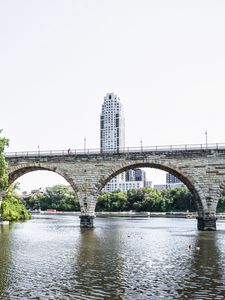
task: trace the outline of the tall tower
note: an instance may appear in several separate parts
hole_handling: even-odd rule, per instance
[[[117,150],[117,151],[125,146],[125,131],[123,109],[122,105],[118,96],[113,93],[107,93],[104,99],[104,103],[102,104],[102,108],[100,118],[100,145],[101,151],[113,150]]]
[[[105,97],[103,102],[102,107],[100,118],[100,144],[101,152],[106,152],[111,150],[118,151],[125,146],[125,124],[122,104],[121,103],[119,97],[113,93],[107,93]],[[138,181],[136,181],[136,170],[129,170],[119,174],[113,178],[107,183],[103,189],[103,191],[111,192],[117,190],[126,191],[132,188],[140,188],[144,186],[144,177],[138,178]]]

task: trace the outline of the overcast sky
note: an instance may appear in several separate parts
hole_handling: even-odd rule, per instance
[[[41,150],[83,148],[85,136],[87,148],[99,148],[99,119],[102,102],[106,93],[113,92],[119,96],[124,107],[126,133],[126,146],[139,146],[141,141],[144,146],[176,144],[205,143],[205,131],[207,130],[209,143],[225,143],[225,0],[61,0],[0,0],[0,89],[1,111],[0,126],[3,130],[3,134],[10,139],[10,145],[7,151],[37,150],[39,144]],[[36,185],[40,183],[31,179],[32,175],[25,175],[28,186],[23,182],[23,189],[31,187],[31,180]]]

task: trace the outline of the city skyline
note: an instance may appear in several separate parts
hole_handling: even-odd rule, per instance
[[[1,117],[0,127],[10,143],[6,151],[35,151],[39,150],[83,149],[86,136],[86,148],[99,148],[99,108],[106,93],[113,91],[123,99],[123,104],[126,115],[126,146],[174,145],[179,144],[205,144],[207,131],[208,143],[224,142],[225,123],[223,119],[225,92],[225,43],[224,39],[225,29],[225,5],[224,1],[192,0],[188,1],[144,0],[120,1],[106,2],[101,0],[55,1],[53,6],[50,0],[34,2],[13,1],[0,3],[0,47]],[[39,188],[39,180],[30,172],[29,186],[33,180]],[[54,174],[41,177],[48,186],[48,181]]]

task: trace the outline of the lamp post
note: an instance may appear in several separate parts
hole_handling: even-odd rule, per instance
[[[143,140],[140,140],[141,150],[141,152],[143,152],[142,141]]]
[[[205,132],[205,138],[206,150],[208,146],[208,141],[207,130]]]

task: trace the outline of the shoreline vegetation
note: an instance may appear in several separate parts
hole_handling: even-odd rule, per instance
[[[96,212],[122,212],[126,211],[141,212],[194,212],[197,210],[195,201],[193,196],[186,187],[181,187],[172,189],[156,190],[150,187],[146,187],[136,190],[134,189],[123,192],[119,190],[112,192],[103,192],[97,197]],[[79,199],[76,193],[66,186],[60,185],[56,185],[49,188],[42,192],[42,191],[23,197],[23,200],[27,209],[34,211],[35,210],[40,210],[44,211],[50,209],[60,211],[80,211]]]
[[[131,215],[148,216],[185,217],[197,217],[197,209],[196,202],[191,192],[185,187],[170,188],[161,190],[156,190],[150,187],[145,187],[137,190],[133,189],[126,192],[117,191],[111,192],[103,192],[98,197],[95,212],[97,216],[114,215],[125,216],[123,215],[133,216]],[[64,214],[69,212],[73,213],[77,212],[79,215],[80,209],[79,200],[77,194],[67,186],[61,185],[56,185],[45,190],[45,191],[26,196],[23,199],[26,208],[33,212],[52,213],[56,212]],[[225,191],[223,191],[218,204],[217,211],[218,214],[225,212]]]
[[[15,184],[9,185],[8,178],[8,165],[4,155],[4,151],[6,146],[8,146],[9,140],[4,137],[0,137],[0,224],[6,224],[10,221],[21,221],[26,220],[31,218],[29,211],[25,207],[24,203],[21,198],[17,195],[16,190],[17,186]],[[0,135],[2,131],[0,128]]]
[[[190,218],[194,217],[193,218],[197,217],[197,213],[179,212],[164,213],[162,212],[138,212],[128,211],[124,211],[122,212],[96,212],[95,215],[97,217],[171,217]],[[73,215],[78,216],[80,215],[80,211],[69,212],[57,211],[30,211],[31,215]]]
[[[144,216],[153,217],[162,216],[169,217],[196,217],[197,206],[193,194],[185,187],[171,188],[160,190],[156,190],[150,187],[145,187],[137,190],[133,189],[123,192],[119,190],[112,192],[103,192],[97,197],[96,212],[96,216],[104,216],[108,215],[113,216]],[[0,136],[0,222],[9,221],[23,221],[31,218],[31,211],[46,211],[50,209],[60,212],[80,212],[80,206],[78,196],[71,188],[63,185],[56,185],[50,188],[46,188],[44,192],[40,192],[23,197],[19,196],[16,191],[18,186],[14,184],[9,186],[8,177],[8,165],[3,153],[8,144],[8,139]],[[221,195],[217,209],[217,213],[225,213],[225,189]],[[1,135],[2,130],[0,130]]]
[[[128,211],[124,211],[122,212],[96,212],[95,215],[97,217],[128,217],[132,218],[145,217],[158,217],[163,218],[161,217],[170,218],[187,218],[194,219],[198,216],[197,212],[138,212]],[[31,216],[40,215],[51,215],[78,216],[80,215],[80,211],[72,211],[68,212],[58,211],[30,211]],[[220,219],[225,219],[225,213],[217,213],[217,218]]]
[[[16,189],[15,185],[11,185],[7,190],[5,195],[4,196],[1,204],[0,215],[0,221],[4,223],[3,224],[7,223],[8,220],[9,222],[16,221],[24,221],[30,219],[31,219],[31,215],[29,211],[26,209],[24,204],[20,197],[16,194],[15,189]]]

